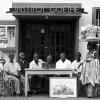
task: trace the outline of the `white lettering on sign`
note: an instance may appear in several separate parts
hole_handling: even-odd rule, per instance
[[[14,8],[10,8],[10,12],[17,12],[17,13],[80,13],[82,10],[81,8],[78,8],[78,7],[72,7],[72,6],[64,6],[62,7],[62,6],[57,6],[56,8],[55,6],[52,6],[48,8],[47,7],[43,6],[42,7],[32,6],[30,8],[29,6],[25,7],[24,5],[23,7],[18,7],[18,6]],[[84,9],[83,10],[84,10]]]

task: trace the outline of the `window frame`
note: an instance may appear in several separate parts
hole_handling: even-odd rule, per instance
[[[100,7],[93,7],[92,10],[92,24],[97,26],[96,19],[96,12],[98,8],[100,11]]]

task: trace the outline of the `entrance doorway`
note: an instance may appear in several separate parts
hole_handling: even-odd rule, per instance
[[[54,21],[55,20],[51,21],[40,21],[28,20],[25,20],[21,21],[20,33],[19,38],[20,38],[19,41],[19,48],[20,50],[18,51],[24,51],[26,54],[29,61],[31,61],[33,58],[33,56],[32,56],[34,52],[38,52],[41,59],[46,60],[46,56],[50,54],[53,56],[53,62],[56,62],[59,58],[59,56],[61,52],[65,52],[67,57],[69,60],[73,60],[74,56],[75,44],[75,40],[76,36],[75,31],[75,25],[76,21],[75,20],[67,21],[58,21],[60,20]]]

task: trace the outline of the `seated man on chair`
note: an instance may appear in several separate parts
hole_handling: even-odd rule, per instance
[[[47,57],[47,61],[46,62],[42,64],[42,67],[45,69],[55,69],[55,65],[52,61],[52,55],[49,54]],[[55,75],[44,75],[43,89],[43,92],[48,93],[49,91],[49,77],[53,77]]]
[[[20,80],[21,76],[20,76],[19,72],[21,69],[19,65],[15,60],[14,62],[14,54],[9,54],[9,61],[5,63],[4,67],[5,71],[7,74],[8,81],[9,80],[14,81],[16,90],[16,95],[19,96],[20,94]]]
[[[42,90],[43,76],[41,75],[32,75],[31,82],[30,89],[33,89],[33,91],[35,94],[43,91]],[[40,59],[39,60],[39,56],[38,53],[34,53],[33,57],[33,61],[31,61],[29,65],[29,69],[34,69],[32,70],[37,69],[41,69],[42,68],[42,64],[45,62]]]
[[[65,53],[60,53],[60,60],[56,62],[56,69],[61,70],[71,69],[71,61],[67,59]],[[63,77],[68,76],[69,78],[69,75],[68,75],[64,74],[66,75],[59,75]]]
[[[42,68],[47,69],[54,69],[55,67],[55,65],[52,61],[52,55],[48,55],[47,57],[47,61],[46,62],[42,64]]]
[[[29,66],[27,59],[26,61],[25,53],[24,52],[20,52],[19,55],[19,57],[18,62],[21,68],[20,72],[21,78],[21,89],[20,90],[22,96],[24,94],[25,86],[25,68],[28,68]],[[29,92],[29,83],[27,87],[28,89]]]
[[[26,60],[25,53],[24,52],[20,52],[19,54],[19,58],[18,62],[21,68],[20,73],[21,75],[25,76],[25,70],[24,69],[29,67],[28,61]]]
[[[64,69],[71,68],[71,61],[67,59],[65,53],[61,53],[60,55],[60,59],[61,60],[57,61],[56,65],[56,69]]]

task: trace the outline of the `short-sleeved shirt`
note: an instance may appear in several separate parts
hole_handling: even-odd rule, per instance
[[[79,68],[79,66],[82,61],[78,62],[76,61],[78,60],[74,60],[71,65],[71,68],[74,70],[78,70],[76,71],[81,72],[82,68],[82,64]]]
[[[38,61],[38,65],[36,64],[34,60],[31,62],[30,61],[29,69],[35,69],[42,68],[42,64],[45,62],[40,59]]]
[[[4,68],[6,72],[10,72],[16,75],[18,75],[18,71],[22,70],[21,69],[18,63],[16,62],[10,63],[12,62],[7,62],[6,64],[5,62]]]
[[[56,69],[66,69],[71,68],[71,60],[70,62],[67,58],[64,62],[62,62],[61,58],[58,62],[57,60],[56,67]]]

